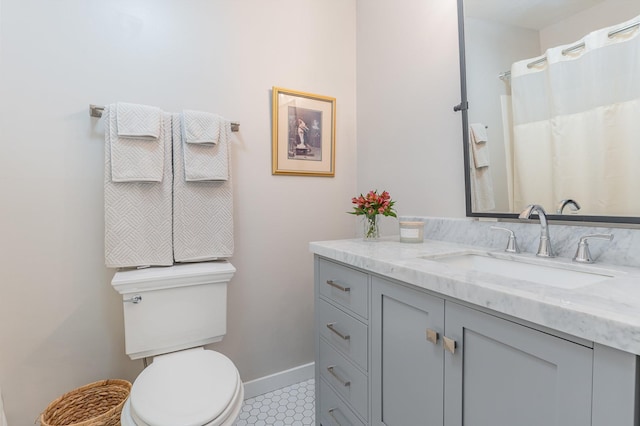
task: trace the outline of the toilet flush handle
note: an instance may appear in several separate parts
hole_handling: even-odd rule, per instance
[[[136,295],[132,297],[133,298],[123,300],[123,303],[130,303],[137,304],[141,302],[142,300],[142,296],[140,295]]]

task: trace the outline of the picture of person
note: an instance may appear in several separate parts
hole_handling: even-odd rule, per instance
[[[299,142],[296,148],[305,148],[306,146],[305,144],[307,140],[305,135],[309,133],[309,129],[306,124],[303,120],[302,118],[298,118],[297,122],[298,142]]]
[[[288,159],[316,161],[322,161],[322,112],[317,110],[289,106],[288,111]],[[310,123],[311,127],[307,124]]]

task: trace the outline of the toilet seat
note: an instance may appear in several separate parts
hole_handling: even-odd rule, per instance
[[[126,403],[121,416],[123,426],[214,426],[231,425],[237,417],[243,402],[243,386],[235,365],[226,357],[219,353],[201,348],[197,348],[155,357],[153,363],[140,374],[133,384],[130,396]]]

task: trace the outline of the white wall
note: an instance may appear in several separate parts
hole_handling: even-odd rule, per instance
[[[469,101],[469,123],[482,123],[488,126],[488,145],[490,156],[489,170],[492,178],[496,212],[510,212],[507,183],[507,174],[501,102],[500,95],[511,95],[510,84],[497,77],[502,72],[509,71],[513,62],[540,54],[539,35],[537,31],[480,19],[465,18],[465,48],[467,72],[467,97]]]
[[[542,29],[540,32],[540,42],[542,51],[555,46],[572,43],[580,39],[592,31],[621,23],[640,15],[640,2],[637,0],[606,0],[586,10],[560,22]]]
[[[122,311],[119,295],[108,285],[114,271],[103,267],[103,125],[88,115],[88,105],[125,101],[154,105],[170,112],[188,108],[215,112],[242,123],[233,148],[236,253],[231,262],[239,269],[229,288],[228,335],[214,348],[232,357],[246,381],[313,361],[313,288],[312,257],[307,248],[309,241],[353,236],[353,218],[345,213],[356,190],[355,63],[355,0],[192,0],[188,2],[173,0],[2,0],[0,4],[0,233],[0,382],[10,425],[30,425],[51,400],[73,388],[105,377],[133,379],[143,366],[124,355]],[[336,178],[271,176],[271,89],[273,85],[337,98]]]
[[[399,214],[461,217],[465,217],[461,114],[451,109],[460,102],[457,14],[456,1],[428,0],[405,0],[398,2],[383,0],[358,0],[357,22],[358,54],[357,68],[358,192],[365,192],[371,189],[388,190],[394,200]],[[397,221],[386,217],[382,227],[382,234],[398,234]]]

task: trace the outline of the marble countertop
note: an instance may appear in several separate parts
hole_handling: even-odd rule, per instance
[[[502,251],[427,239],[422,244],[400,243],[396,237],[387,237],[375,242],[366,242],[361,239],[310,242],[310,250],[315,254],[444,295],[598,343],[640,355],[640,268],[636,268],[597,263],[590,265],[579,265],[566,258],[541,259],[530,253],[508,255]],[[449,265],[423,257],[438,256],[468,251],[488,252],[500,257],[513,256],[525,262],[604,274],[614,277],[603,277],[603,281],[571,289],[561,288],[522,279],[507,278],[497,274],[480,272]]]

